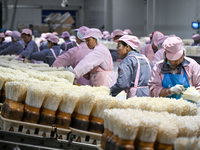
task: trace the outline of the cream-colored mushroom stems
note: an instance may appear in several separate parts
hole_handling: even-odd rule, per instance
[[[5,87],[6,94],[6,98],[14,101],[20,102],[24,102],[26,97],[27,89],[27,85],[25,83],[17,81],[13,81],[15,82],[6,82]]]
[[[76,93],[78,92],[69,90],[65,91],[64,91],[62,100],[59,107],[59,111],[66,113],[72,114],[76,106],[76,105],[78,102],[80,98],[80,95]]]
[[[157,112],[162,112],[166,111],[170,113],[173,113],[177,115],[183,116],[188,115],[196,115],[197,113],[197,108],[196,104],[194,104],[182,99],[179,100],[167,98],[158,97],[160,98],[144,97],[133,97],[126,100],[128,101],[124,102],[126,103],[126,107],[129,108],[145,110]]]
[[[198,102],[200,99],[200,92],[198,90],[197,91],[195,87],[191,86],[192,87],[188,87],[186,91],[183,92],[182,98],[186,100],[189,100],[195,103],[199,103]]]
[[[47,86],[47,91],[48,91],[46,95],[46,97],[43,103],[42,107],[47,109],[50,110],[56,111],[57,110],[60,103],[63,97],[63,90],[57,86]]]
[[[195,137],[190,138],[186,137],[179,137],[181,138],[177,138],[174,143],[174,150],[199,150],[200,148],[200,138],[198,137],[199,138]]]
[[[41,108],[41,107],[48,92],[48,88],[46,87],[49,87],[39,83],[38,84],[34,83],[28,87],[27,94],[25,102],[27,105],[37,108]]]
[[[139,131],[135,130],[134,134],[137,131],[137,136],[136,136],[139,141],[148,142],[152,143],[153,142],[157,141],[159,143],[169,145],[173,145],[174,141],[179,137],[195,137],[199,136],[200,126],[200,116],[178,116],[174,114],[170,114],[167,112],[154,112],[144,111],[137,109],[118,109],[114,108],[116,109],[105,109],[104,112],[104,122],[105,128],[109,130],[110,132],[114,132],[114,134],[119,136],[119,134],[121,138],[129,137],[129,141],[130,140],[134,137],[130,138],[128,133],[126,133],[126,130],[133,133],[131,130],[136,129],[138,125],[138,130]],[[132,126],[132,129],[128,130],[127,125],[130,127]],[[131,122],[136,125],[134,126],[131,125]],[[139,124],[140,125],[136,124],[137,120],[138,120]]]

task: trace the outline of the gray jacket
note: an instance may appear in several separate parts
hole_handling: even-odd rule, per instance
[[[122,61],[118,67],[118,75],[117,82],[110,88],[112,97],[113,96],[115,96],[118,94],[123,90],[126,90],[134,86],[135,79],[137,71],[138,63],[135,57],[129,55],[141,56],[143,56],[142,55],[134,51],[130,51],[127,55]],[[145,59],[139,59],[140,65],[140,70],[138,87],[143,86],[148,86],[148,81],[150,77],[151,74],[149,66]],[[149,89],[147,88],[138,88],[136,94],[136,96],[140,97],[143,96],[148,96],[149,92]],[[149,62],[151,65],[152,68],[152,65],[149,60]],[[145,57],[144,55],[143,57]]]

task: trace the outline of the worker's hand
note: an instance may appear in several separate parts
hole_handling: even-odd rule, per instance
[[[20,55],[16,56],[16,59],[20,61],[21,61],[25,60],[21,57],[18,56]]]
[[[185,89],[183,85],[180,85],[178,84],[173,87],[170,88],[172,89],[170,89],[172,94],[175,94],[180,95],[184,90],[185,92]]]
[[[24,63],[30,63],[30,60],[26,58],[24,59]]]

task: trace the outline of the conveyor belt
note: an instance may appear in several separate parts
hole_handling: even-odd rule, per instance
[[[72,140],[73,135],[70,135],[70,132],[68,140],[61,140],[53,138],[46,138],[38,136],[21,133],[16,133],[16,132],[0,130],[0,149],[3,150],[14,150],[12,149],[19,150],[62,150],[97,150],[99,149],[98,146],[90,144],[77,142],[73,141]]]

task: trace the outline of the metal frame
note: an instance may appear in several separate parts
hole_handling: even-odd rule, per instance
[[[68,139],[69,140],[63,140],[52,138],[44,138],[39,136],[26,134],[22,133],[18,133],[9,131],[0,130],[0,149],[14,148],[16,149],[23,150],[28,148],[30,150],[42,150],[72,150],[70,149],[77,150],[97,150],[99,149],[98,146],[90,144],[77,142],[73,141],[73,135],[70,133],[69,132]]]

